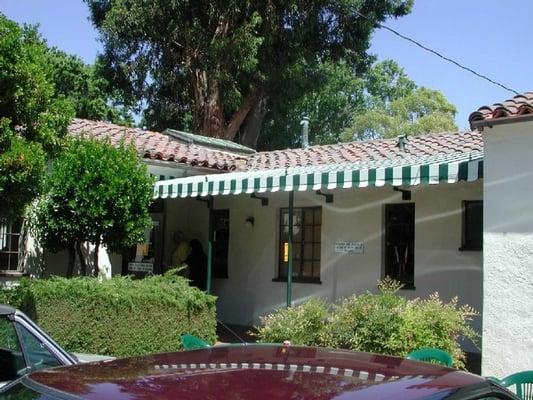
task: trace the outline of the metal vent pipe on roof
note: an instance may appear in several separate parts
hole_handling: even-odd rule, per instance
[[[306,116],[304,116],[301,121],[300,124],[302,127],[302,148],[304,149],[308,147],[309,147],[309,118]]]
[[[403,152],[407,149],[406,148],[408,141],[407,135],[401,135],[397,137],[397,142],[396,146],[398,147],[401,152]]]

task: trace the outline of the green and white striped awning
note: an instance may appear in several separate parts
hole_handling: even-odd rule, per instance
[[[455,183],[461,181],[471,182],[483,178],[483,154],[479,152],[472,152],[421,158],[403,158],[399,160],[382,160],[372,163],[333,164],[303,167],[194,176],[156,182],[154,190],[154,198],[179,198],[245,194],[286,191],[326,190],[360,188],[372,186],[379,187],[387,185],[398,186],[411,186],[427,184]]]

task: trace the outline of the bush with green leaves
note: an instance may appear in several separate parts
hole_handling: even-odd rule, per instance
[[[311,299],[296,307],[284,308],[262,318],[262,326],[257,328],[256,335],[260,342],[277,343],[281,343],[285,340],[290,340],[296,344],[307,345],[315,345],[320,343],[320,335],[328,315],[327,303],[319,299]]]
[[[68,279],[62,278],[23,280],[18,287],[4,291],[3,301],[22,310],[32,318],[64,348],[72,352],[102,354],[120,357],[180,350],[182,346],[180,338],[181,334],[192,334],[202,338],[210,343],[214,343],[216,339],[215,297],[189,286],[187,280],[172,272],[162,276],[151,276],[141,280],[128,277],[116,277],[101,281],[95,278],[85,277]]]
[[[95,247],[93,265],[97,265],[98,245],[105,245],[109,250],[119,252],[144,240],[144,231],[152,225],[148,209],[153,197],[153,178],[147,174],[146,165],[140,160],[134,147],[125,145],[114,146],[109,143],[90,138],[79,138],[69,141],[65,149],[54,162],[52,171],[45,183],[45,193],[37,205],[34,212],[33,230],[40,244],[46,249],[51,251],[68,250],[70,255],[67,276],[72,276],[76,251],[80,260],[82,275],[85,275],[86,263],[81,247],[84,242],[94,243]]]
[[[256,335],[261,342],[281,342],[288,339],[294,344],[332,347],[404,357],[410,352],[419,348],[430,347],[442,349],[452,355],[456,367],[463,368],[465,356],[459,344],[460,337],[475,341],[478,336],[469,324],[473,316],[477,315],[476,311],[467,305],[460,305],[457,297],[448,302],[442,301],[436,293],[424,299],[409,300],[397,294],[402,285],[389,279],[378,282],[378,294],[367,293],[346,298],[335,304],[329,304],[325,301],[313,299],[294,307],[280,310],[261,319],[262,325],[256,328]]]

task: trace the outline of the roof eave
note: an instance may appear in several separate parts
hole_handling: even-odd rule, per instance
[[[498,125],[517,123],[522,122],[533,121],[533,114],[526,114],[522,115],[517,115],[511,116],[492,119],[486,119],[474,121],[470,122],[471,129],[483,130],[484,127],[492,127]]]

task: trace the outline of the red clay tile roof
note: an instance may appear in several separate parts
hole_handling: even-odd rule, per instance
[[[409,157],[421,157],[445,155],[483,151],[483,144],[481,132],[476,131],[460,133],[431,134],[409,137],[404,151],[399,150],[397,139],[384,139],[368,141],[353,142],[331,145],[313,146],[306,149],[291,149],[256,153],[249,156],[245,169],[252,170],[257,170],[296,167],[314,166],[324,164],[363,162],[372,162],[384,160],[397,160]]]
[[[77,136],[86,135],[101,139],[109,139],[112,144],[118,145],[123,139],[127,142],[133,139],[137,150],[142,157],[154,160],[159,160],[200,167],[231,171],[246,163],[246,157],[228,152],[213,150],[206,147],[193,144],[186,144],[166,134],[134,128],[129,128],[105,122],[100,122],[81,119],[74,119],[69,126],[69,134]]]
[[[306,149],[290,149],[256,153],[249,155],[242,155],[211,149],[200,145],[184,143],[166,134],[134,128],[128,128],[104,122],[99,122],[81,119],[74,119],[69,126],[69,134],[77,136],[87,135],[102,139],[109,139],[112,144],[118,144],[123,139],[127,142],[133,138],[140,155],[145,158],[228,171],[264,170],[282,168],[361,162],[397,161],[406,158],[440,156],[483,151],[482,135],[477,131],[458,133],[431,134],[409,137],[404,150],[400,150],[397,139],[384,139],[369,141],[352,142],[332,145],[313,146]]]
[[[470,114],[469,121],[471,125],[476,122],[507,117],[516,117],[521,115],[532,114],[533,112],[533,92],[527,92],[516,96],[501,103],[496,103],[490,106],[482,106],[476,111]]]

